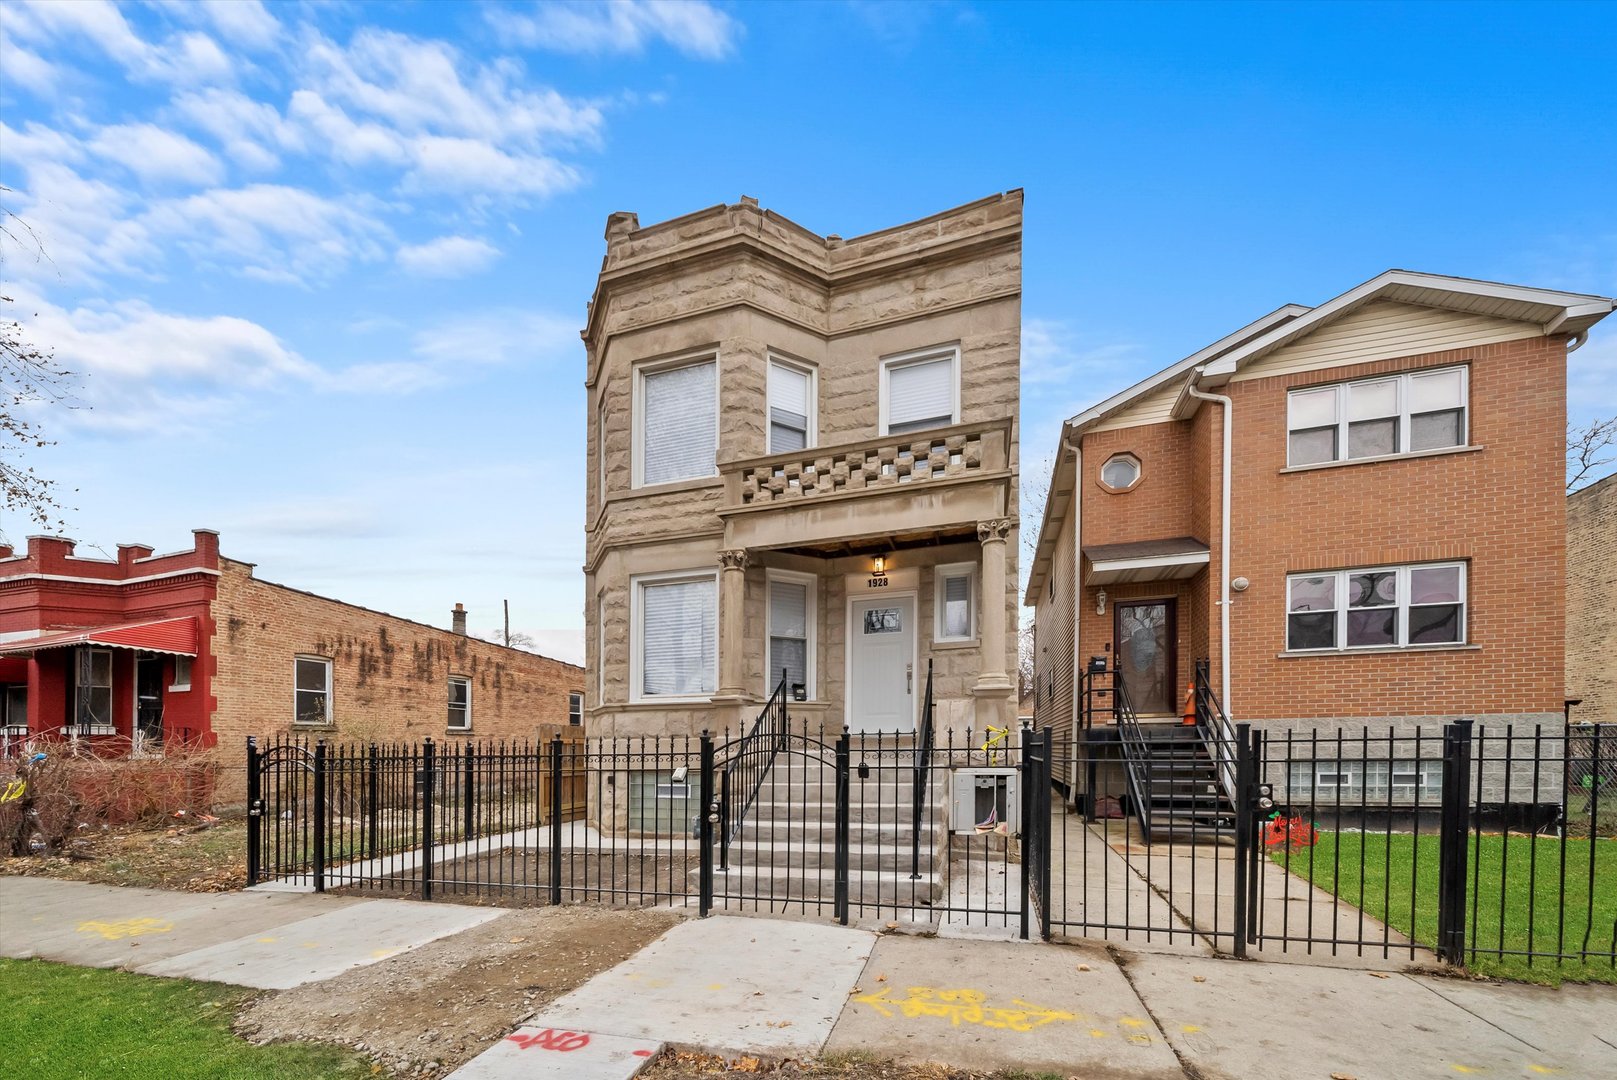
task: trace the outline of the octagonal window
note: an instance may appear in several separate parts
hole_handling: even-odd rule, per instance
[[[1114,491],[1125,491],[1137,484],[1141,476],[1141,465],[1138,459],[1130,454],[1117,454],[1107,460],[1101,467],[1100,478],[1103,485]]]

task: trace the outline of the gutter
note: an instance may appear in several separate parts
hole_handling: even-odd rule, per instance
[[[1187,394],[1194,398],[1220,404],[1223,410],[1221,504],[1221,582],[1220,617],[1221,651],[1220,659],[1221,703],[1227,716],[1231,716],[1230,679],[1230,622],[1231,590],[1230,563],[1233,400],[1225,395],[1208,393],[1195,386],[1204,369],[1197,368],[1185,388]]]

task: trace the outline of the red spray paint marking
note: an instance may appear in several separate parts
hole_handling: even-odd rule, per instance
[[[570,1052],[584,1048],[589,1044],[590,1036],[586,1033],[546,1029],[533,1034],[515,1034],[507,1036],[507,1040],[515,1043],[522,1049],[536,1048],[564,1052]]]

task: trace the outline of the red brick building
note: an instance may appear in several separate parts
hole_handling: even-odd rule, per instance
[[[1566,507],[1563,482],[1567,355],[1615,305],[1605,298],[1391,270],[1315,309],[1289,304],[1075,417],[1065,424],[1025,603],[1035,607],[1038,726],[1068,730],[1079,707],[1078,672],[1100,655],[1125,683],[1140,718],[1178,719],[1196,658],[1209,658],[1212,682],[1232,718],[1268,728],[1411,727],[1471,716],[1490,723],[1559,721],[1564,699]]]
[[[197,529],[192,550],[160,555],[144,545],[120,545],[116,560],[82,557],[69,539],[30,536],[25,554],[0,545],[0,697],[4,738],[79,736],[115,752],[133,745],[178,741],[204,747],[290,730],[366,739],[441,737],[511,738],[534,735],[542,725],[581,724],[583,671],[575,665],[468,637],[459,604],[448,631],[254,578],[252,564],[221,557],[217,533]]]

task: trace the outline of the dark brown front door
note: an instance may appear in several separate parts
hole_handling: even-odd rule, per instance
[[[1114,605],[1114,637],[1116,652],[1116,671],[1137,714],[1171,714],[1175,712],[1176,636],[1175,600],[1170,599],[1120,602]]]

